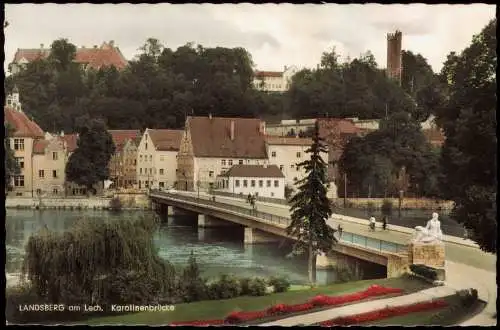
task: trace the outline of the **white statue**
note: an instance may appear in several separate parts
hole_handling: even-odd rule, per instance
[[[438,213],[434,212],[432,215],[432,219],[428,220],[426,227],[419,226],[415,227],[415,235],[412,242],[429,243],[441,243],[443,238],[443,234],[440,227],[440,222],[438,219]]]

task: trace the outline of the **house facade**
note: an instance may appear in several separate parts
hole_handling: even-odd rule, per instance
[[[92,47],[81,47],[76,50],[74,62],[75,62],[81,65],[82,69],[86,70],[91,68],[97,70],[101,68],[113,66],[119,70],[123,69],[129,64],[119,49],[115,45],[113,40],[108,42],[103,42],[99,48],[96,44]],[[46,59],[50,54],[50,48],[45,48],[42,43],[38,49],[18,49],[15,54],[13,60],[10,64],[9,67],[12,74],[16,74],[29,63],[38,59]]]
[[[278,167],[275,165],[234,165],[226,172],[217,177],[216,188],[219,191],[247,196],[248,194],[255,195],[259,197],[264,197],[281,199],[285,199],[285,177]]]
[[[137,187],[137,168],[138,146],[142,137],[137,138],[130,138],[125,141],[122,152],[123,166],[123,187],[128,188],[133,187]]]
[[[44,196],[48,195],[55,196],[64,196],[66,193],[66,188],[65,169],[68,159],[68,153],[65,140],[61,136],[56,136],[49,139],[37,140],[34,145],[33,156],[34,188],[36,196]]]
[[[285,66],[284,71],[280,72],[274,71],[255,71],[253,83],[255,88],[262,91],[275,92],[283,92],[287,91],[290,87],[293,75],[298,71],[297,67],[293,66]]]
[[[206,117],[193,117],[189,116],[186,120],[185,129],[182,136],[178,157],[177,184],[177,189],[192,191],[199,189],[205,191],[215,187],[218,176],[227,171],[234,165],[261,165],[268,164],[267,150],[265,142],[265,123],[258,119],[242,118],[228,118],[214,117],[210,115]]]
[[[136,150],[135,155],[133,155],[133,147],[129,144],[127,151],[130,154],[126,156],[124,151],[124,147],[127,141],[139,139],[141,135],[139,130],[108,130],[108,131],[112,137],[115,147],[115,152],[112,156],[109,164],[110,178],[116,188],[123,188],[130,187],[133,183],[129,182],[135,180],[130,178],[130,174],[129,170],[132,165],[125,162],[126,158],[133,156],[137,157],[137,147]],[[135,171],[134,176],[135,178]]]
[[[162,189],[171,187],[175,185],[177,165],[177,158],[183,132],[182,130],[159,129],[146,129],[138,146],[137,155],[136,175],[139,189],[158,188]]]
[[[42,129],[23,112],[19,100],[19,95],[16,91],[7,97],[9,100],[8,105],[4,106],[4,123],[10,125],[14,130],[13,135],[9,140],[10,147],[14,152],[15,159],[20,168],[20,173],[12,178],[11,186],[12,194],[16,196],[34,196],[34,188],[33,151],[35,143],[39,140],[44,139],[44,133]]]

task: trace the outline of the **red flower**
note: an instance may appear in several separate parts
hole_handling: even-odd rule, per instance
[[[267,309],[266,312],[269,314],[275,314],[286,313],[288,309],[288,306],[284,304],[280,304],[273,306]]]

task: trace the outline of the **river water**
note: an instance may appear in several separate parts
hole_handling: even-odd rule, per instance
[[[207,229],[197,228],[196,216],[187,215],[176,215],[168,218],[160,225],[154,235],[154,240],[161,256],[180,268],[186,264],[192,250],[202,271],[204,277],[213,277],[223,274],[233,274],[237,276],[287,276],[293,284],[307,284],[307,260],[305,256],[290,258],[286,257],[291,250],[290,242],[249,245],[243,245],[244,229],[235,227]],[[154,215],[148,211],[124,211],[118,214],[107,211],[27,210],[8,209],[6,213],[6,246],[7,252],[6,273],[16,273],[20,271],[20,267],[24,252],[24,247],[29,237],[43,227],[60,232],[69,229],[77,219],[86,218],[97,218],[105,220],[135,219],[144,215]],[[384,270],[368,263],[361,263],[362,271],[362,278],[372,278],[383,277]],[[333,270],[318,270],[317,279],[319,284],[327,284],[337,281],[337,273]]]

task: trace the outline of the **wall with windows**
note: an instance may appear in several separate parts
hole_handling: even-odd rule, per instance
[[[245,197],[249,194],[265,197],[281,199],[285,198],[284,192],[285,188],[285,178],[248,177],[227,177],[222,176],[218,177],[216,186],[218,190],[225,192],[236,194],[243,194]]]
[[[268,159],[261,159],[235,158],[208,158],[194,157],[194,175],[195,189],[196,191],[199,181],[200,190],[208,190],[211,184],[215,188],[217,177],[227,171],[234,165],[240,164],[249,165],[260,165],[269,164]]]
[[[33,182],[32,159],[32,155],[34,140],[33,138],[21,137],[17,137],[13,138],[10,138],[10,146],[14,151],[14,155],[21,168],[18,176],[14,176],[12,184],[12,191],[11,195],[18,196],[32,196],[33,190]]]
[[[67,163],[67,154],[64,145],[64,140],[56,138],[50,140],[43,153],[33,155],[33,185],[35,196],[46,196],[44,195],[63,196],[65,193],[65,167]]]

